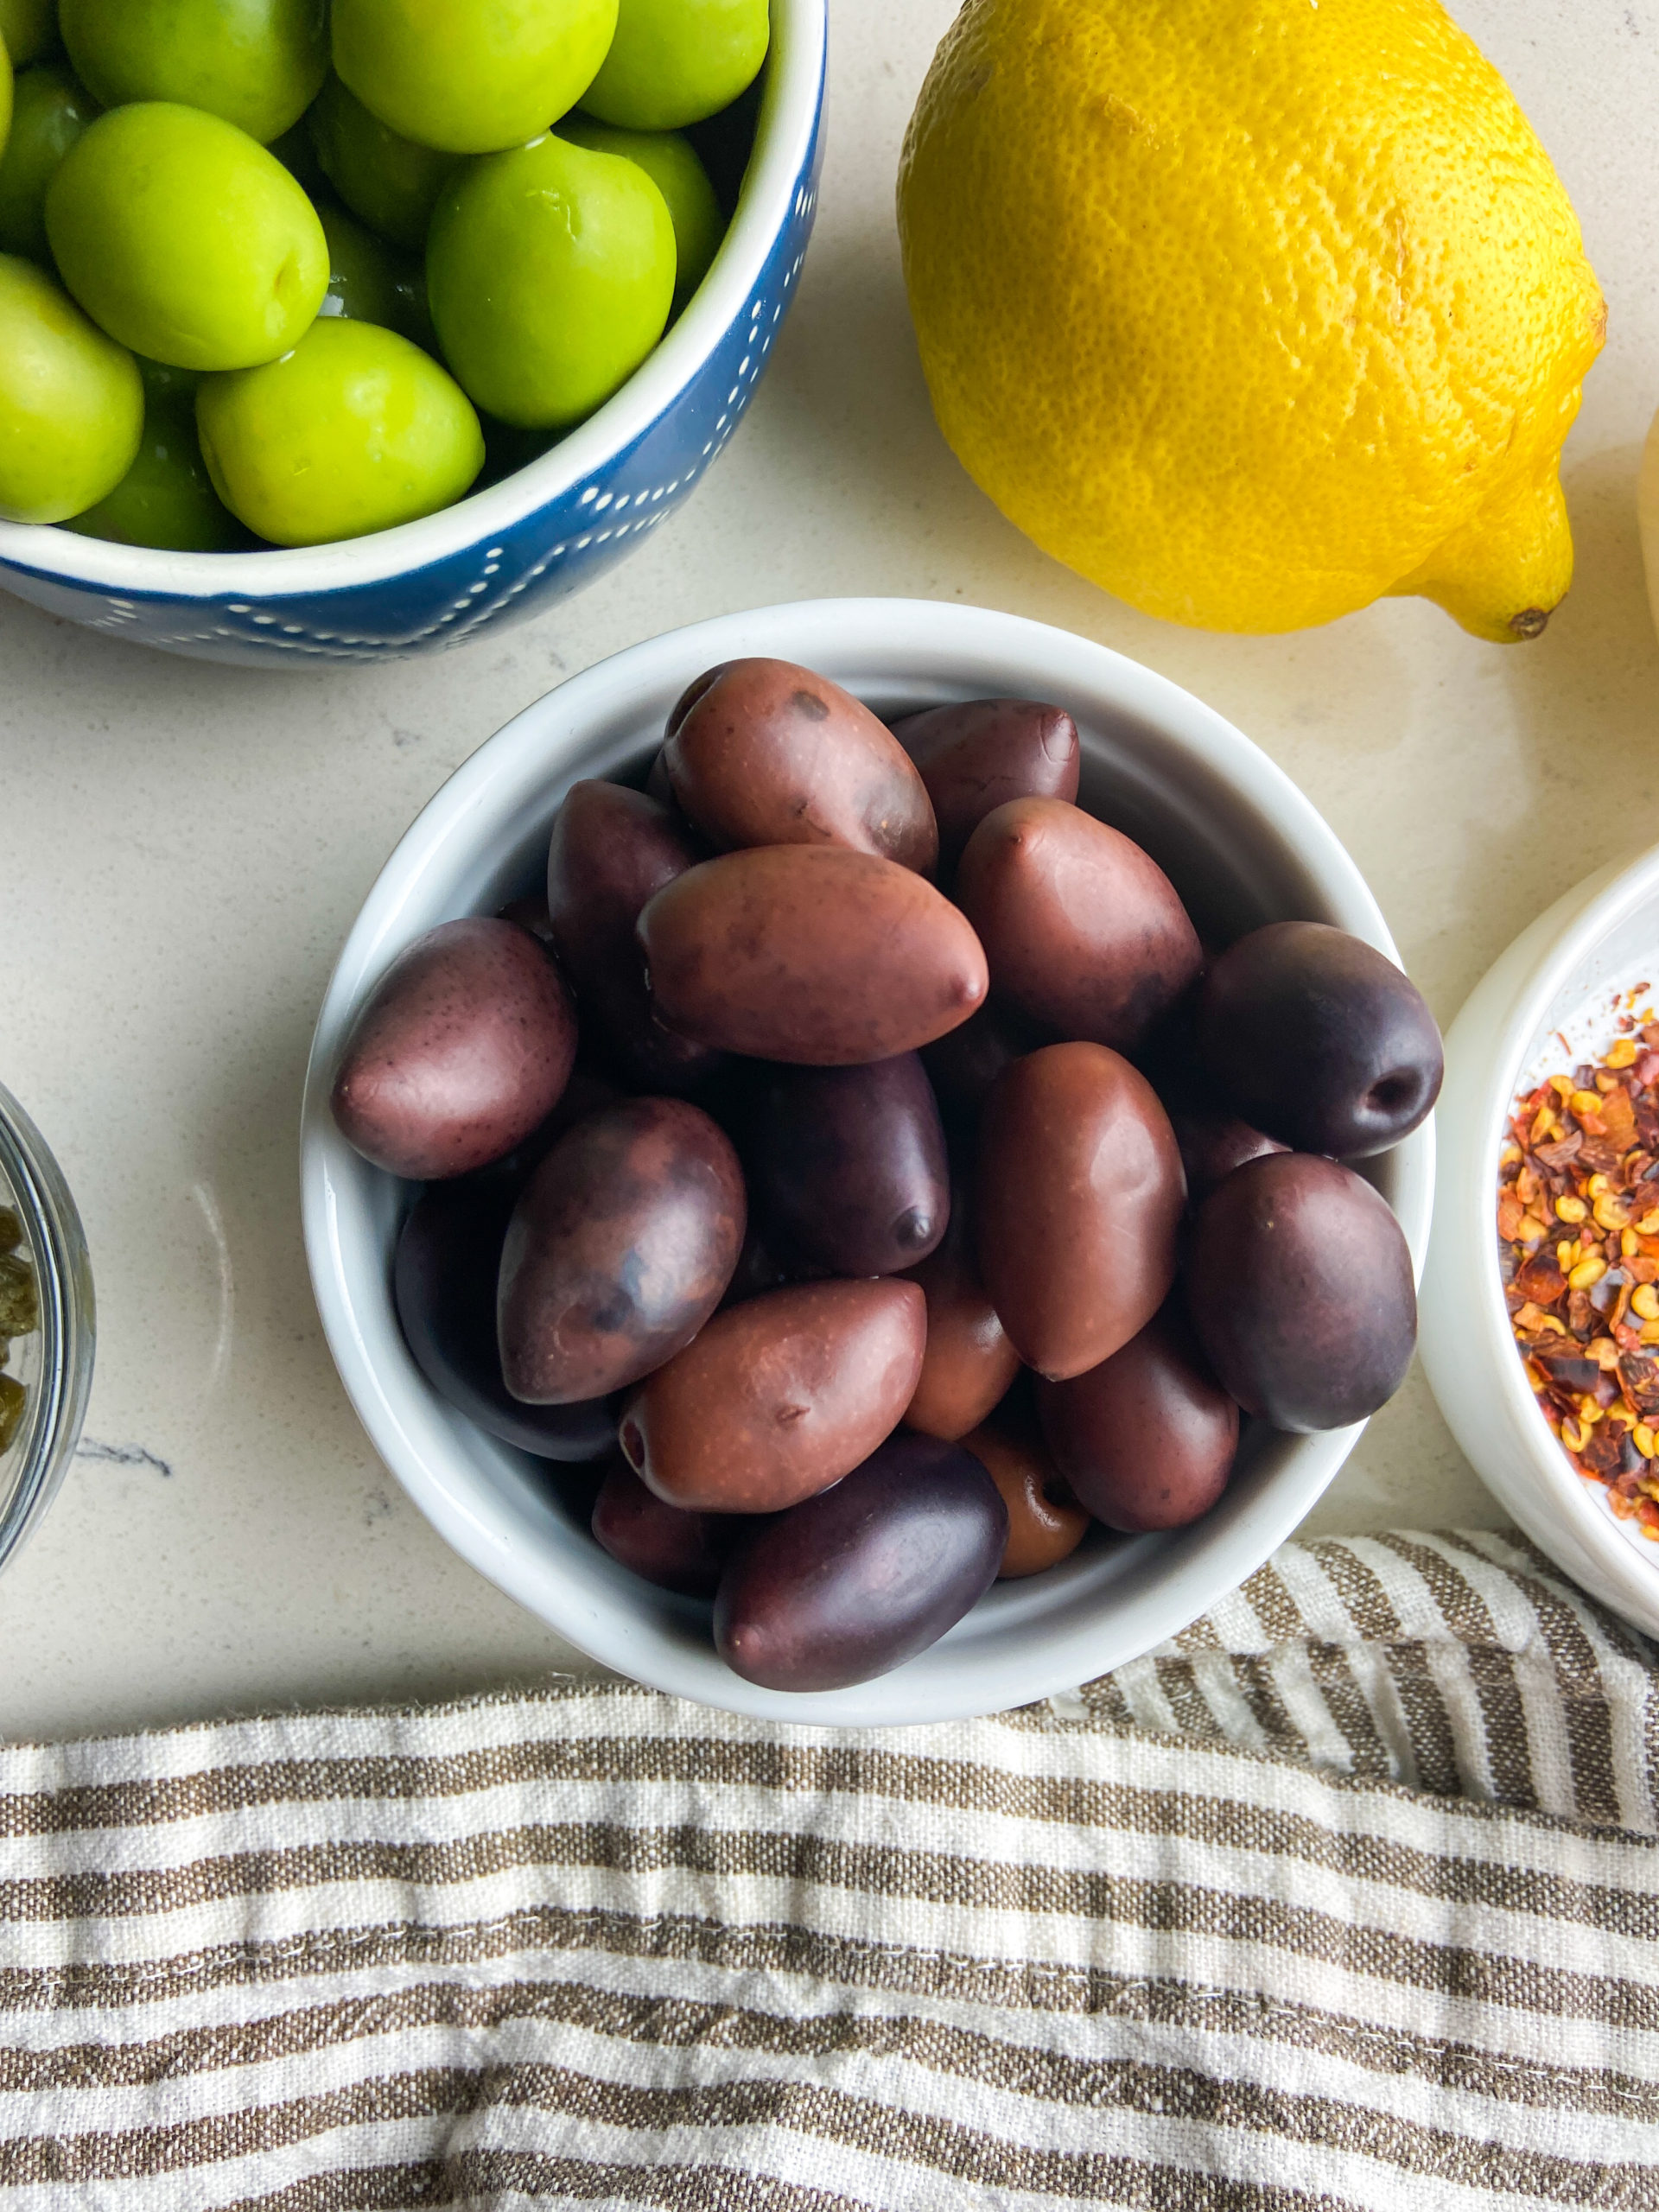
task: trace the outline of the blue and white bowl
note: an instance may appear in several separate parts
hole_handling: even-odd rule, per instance
[[[317,548],[235,554],[180,554],[120,545],[58,530],[0,522],[0,585],[54,614],[173,652],[236,664],[267,664],[283,655],[359,660],[446,649],[491,626],[536,614],[613,566],[690,494],[726,445],[753,397],[798,280],[815,212],[822,156],[827,0],[772,0],[772,43],[753,154],[734,220],[709,276],[660,346],[615,397],[537,461],[437,515],[367,537]]]

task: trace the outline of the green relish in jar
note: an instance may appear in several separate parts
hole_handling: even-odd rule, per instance
[[[34,1272],[22,1249],[22,1228],[15,1210],[0,1205],[0,1453],[9,1448],[20,1428],[27,1402],[26,1388],[16,1376],[8,1373],[11,1341],[31,1334],[39,1327],[39,1300]]]

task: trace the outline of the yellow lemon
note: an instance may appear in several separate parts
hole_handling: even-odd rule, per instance
[[[1389,592],[1426,594],[1478,636],[1504,642],[1536,634],[1571,582],[1572,543],[1557,471],[1560,448],[1605,333],[1605,312],[1565,188],[1501,77],[1433,0],[968,0],[936,54],[906,138],[898,194],[906,276],[926,379],[944,435],[979,485],[1040,547],[1136,607],[1177,621],[1230,631],[1277,632],[1332,619]]]

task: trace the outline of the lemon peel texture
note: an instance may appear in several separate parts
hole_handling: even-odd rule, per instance
[[[1571,582],[1572,543],[1557,472],[1560,448],[1605,333],[1605,310],[1562,183],[1501,77],[1433,0],[968,0],[937,53],[907,131],[898,186],[906,282],[933,409],[947,440],[982,489],[1044,550],[1144,611],[1205,628],[1274,632],[1325,621],[1392,592],[1427,595],[1477,636],[1508,643],[1536,634]]]

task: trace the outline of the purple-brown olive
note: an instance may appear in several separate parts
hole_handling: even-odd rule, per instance
[[[568,991],[543,946],[526,929],[497,918],[465,918],[435,927],[397,956],[358,1014],[347,1038],[330,1099],[335,1121],[348,1141],[374,1164],[410,1179],[433,1180],[469,1173],[509,1153],[534,1130],[556,1104],[574,1063],[578,1033]]]
[[[925,1303],[916,1285],[890,1278],[861,1282],[830,1281],[772,1291],[721,1312],[684,1351],[652,1376],[625,1408],[619,1440],[630,1463],[659,1497],[684,1509],[740,1513],[778,1511],[835,1483],[861,1462],[897,1424],[914,1389],[925,1346]]]
[[[982,1463],[1001,1492],[1009,1516],[1009,1530],[997,1579],[1015,1580],[1046,1571],[1072,1554],[1088,1530],[1089,1518],[1061,1477],[1041,1438],[995,1421],[977,1427],[963,1440],[964,1447]]]
[[[502,1375],[496,1327],[496,1293],[502,1247],[516,1192],[505,1180],[469,1179],[434,1184],[419,1196],[399,1235],[393,1269],[394,1300],[405,1342],[429,1382],[447,1402],[489,1433],[538,1457],[572,1463],[594,1460],[614,1446],[617,1420],[607,1397],[549,1407],[525,1405],[508,1393]]]
[[[662,748],[660,745],[652,760],[644,787],[645,793],[672,814],[679,811]]]
[[[746,1233],[747,1204],[740,1164],[728,1139],[707,1114],[684,1101],[648,1098],[630,1100],[586,1116],[552,1147],[518,1198],[506,1234],[499,1275],[498,1321],[504,1377],[512,1395],[533,1403],[562,1403],[602,1395],[638,1381],[686,1345],[718,1306],[735,1267]]]
[[[741,1536],[746,1524],[737,1517],[686,1511],[658,1499],[624,1460],[618,1460],[608,1469],[594,1504],[590,1526],[596,1542],[620,1564],[653,1585],[689,1596],[712,1597],[734,1543]]]
[[[996,1079],[1011,1062],[1051,1039],[1043,1031],[1002,1005],[987,1001],[966,1020],[924,1048],[921,1057],[944,1118],[959,1132],[973,1130],[984,1102]]]
[[[721,1056],[669,1030],[657,1018],[635,931],[639,913],[651,897],[703,856],[666,810],[645,794],[604,781],[588,779],[572,785],[555,821],[548,853],[547,904],[549,931],[582,1003],[626,1077],[645,1090],[678,1095],[703,1088],[721,1065]]]
[[[938,855],[933,810],[919,773],[891,731],[851,695],[821,676],[790,662],[745,658],[705,672],[678,701],[668,724],[661,758],[671,787],[686,816],[720,850],[781,844],[834,844],[880,857],[929,874]]]
[[[1278,1141],[1211,1103],[1166,1099],[1166,1108],[1181,1154],[1191,1204],[1198,1205],[1219,1182],[1248,1160],[1287,1150]]]
[[[787,1267],[778,1258],[751,1218],[742,1250],[722,1300],[722,1308],[740,1304],[774,1289],[782,1287],[794,1279]]]
[[[1198,995],[1197,1035],[1205,1069],[1243,1119],[1299,1150],[1347,1158],[1371,1155],[1396,1143],[1427,1118],[1439,1094],[1443,1074],[1443,1041],[1422,995],[1397,966],[1363,940],[1328,925],[1292,921],[1268,925],[1239,939],[1212,963]]]
[[[719,1655],[742,1678],[773,1689],[800,1692],[841,1688],[890,1672],[934,1643],[978,1602],[997,1575],[1007,1538],[1008,1510],[982,1462],[959,1445],[901,1433],[889,1440],[832,1488],[762,1524],[734,1556],[721,1578],[715,1605],[715,1637]]]
[[[976,1262],[968,1199],[960,1190],[953,1198],[950,1223],[944,1241],[909,1276],[922,1287],[926,1301],[926,1341],[921,1371],[904,1419],[909,1427],[945,1440],[958,1440],[980,1425],[1003,1398],[1017,1376],[1020,1363],[986,1291]]]
[[[544,943],[551,943],[551,931],[544,896],[538,893],[517,898],[509,901],[499,910],[498,918],[517,924]]]
[[[606,1075],[589,1065],[581,1052],[554,1109],[524,1141],[509,1153],[465,1179],[468,1189],[494,1185],[515,1198],[556,1142],[588,1115],[620,1102],[626,1094]],[[493,1312],[494,1293],[492,1289],[490,1303]]]
[[[950,1216],[950,1193],[944,1133],[931,1084],[916,1053],[860,1065],[827,1068],[781,1067],[770,1071],[756,1101],[748,1161],[753,1204],[784,1245],[836,1274],[855,1277],[887,1274],[915,1265],[938,1245]]]
[[[1224,1388],[1245,1408],[1279,1428],[1299,1433],[1339,1428],[1364,1419],[1393,1396],[1407,1373],[1415,1341],[1416,1312],[1411,1256],[1398,1222],[1379,1192],[1351,1170],[1331,1160],[1301,1154],[1281,1154],[1248,1162],[1223,1181],[1196,1211],[1184,1271],[1188,1307],[1200,1345]]]
[[[916,1050],[967,1018],[986,996],[986,969],[979,942],[963,916],[918,874],[890,861],[836,846],[776,846],[733,852],[692,868],[656,894],[640,916],[639,929],[658,1011],[671,1028],[712,1047],[793,1065],[847,1066]]]
[[[1204,961],[1199,939],[1173,886],[1151,857],[1123,834],[1059,799],[1035,798],[1012,801],[988,815],[974,831],[961,858],[956,898],[981,938],[997,998],[1062,1035],[1132,1052],[1197,980]]]
[[[1079,784],[1080,749],[1077,727],[1071,715],[1057,706],[1029,700],[990,698],[931,709],[895,723],[893,734],[918,766],[938,822],[941,866],[953,868],[978,822],[1004,803],[1027,796],[1075,802]]]
[[[1082,1506],[1109,1527],[1126,1533],[1184,1527],[1211,1509],[1225,1487],[1236,1456],[1240,1427],[1239,1407],[1219,1385],[1204,1361],[1178,1304],[1172,1302],[1132,1340],[1096,1368],[1065,1381],[1037,1384],[1037,1405],[1045,1438],[1058,1470]]]
[[[1095,1043],[1049,1046],[1016,1062],[1000,1077],[982,1111],[975,1198],[976,1244],[981,1274],[1002,1325],[1024,1363],[1053,1379],[1093,1368],[1140,1332],[1163,1302],[1174,1279],[1185,1185],[1179,1149],[1162,1106],[1147,1080],[1120,1055]]]

